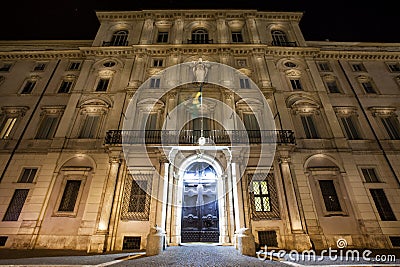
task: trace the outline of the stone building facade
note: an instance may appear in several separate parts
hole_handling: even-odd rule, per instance
[[[102,251],[146,248],[149,232],[155,225],[165,232],[165,243],[171,246],[186,242],[211,242],[237,246],[237,234],[244,231],[254,238],[256,245],[285,249],[336,248],[339,240],[351,248],[394,248],[400,246],[400,127],[398,118],[400,110],[400,44],[378,43],[359,43],[304,40],[299,24],[302,12],[262,12],[254,10],[145,10],[141,11],[97,12],[100,26],[94,41],[0,41],[0,246],[7,248],[39,248]]]

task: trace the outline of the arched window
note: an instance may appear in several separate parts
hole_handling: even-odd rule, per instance
[[[272,38],[272,45],[275,46],[296,46],[296,43],[294,42],[289,42],[287,37],[285,33],[282,31],[278,30],[274,30],[271,32]]]
[[[128,31],[126,30],[120,30],[113,33],[113,34],[110,42],[103,42],[103,46],[127,46],[128,44],[127,37],[128,39]]]
[[[191,43],[196,44],[203,44],[212,43],[212,40],[209,40],[209,38],[208,31],[205,29],[197,29],[192,32],[192,38]]]

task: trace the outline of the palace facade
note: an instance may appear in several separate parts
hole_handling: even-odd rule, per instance
[[[170,246],[188,242],[210,242],[237,246],[239,233],[244,233],[254,239],[257,248],[266,244],[269,248],[297,249],[356,248],[394,248],[400,246],[400,100],[400,44],[317,41],[305,41],[299,25],[303,13],[291,12],[268,12],[253,10],[145,10],[135,11],[97,12],[100,27],[94,40],[26,41],[0,41],[0,248],[25,248],[71,249],[98,252],[116,250],[145,249],[149,234],[154,227],[165,233],[165,244]]]

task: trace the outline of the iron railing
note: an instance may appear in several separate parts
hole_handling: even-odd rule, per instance
[[[141,144],[144,142],[147,144],[180,145],[197,145],[200,137],[202,136],[206,138],[206,144],[224,145],[235,144],[244,144],[248,143],[253,144],[267,143],[288,144],[295,144],[295,139],[293,131],[289,130],[255,130],[251,131],[241,130],[203,130],[203,135],[200,130],[136,130],[110,130],[106,133],[105,144],[108,145],[121,145],[123,141],[126,144]]]

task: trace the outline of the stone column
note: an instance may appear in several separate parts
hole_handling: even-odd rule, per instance
[[[292,237],[292,245],[288,244],[288,248],[296,249],[300,251],[307,250],[311,248],[311,244],[310,239],[303,226],[302,220],[300,215],[300,211],[298,201],[295,190],[295,186],[289,164],[290,164],[289,149],[283,149],[278,148],[279,162],[280,169],[283,183],[287,206]]]
[[[260,40],[256,25],[255,16],[253,15],[248,15],[246,19],[247,28],[250,35],[252,39],[252,43],[256,43],[256,44],[260,43]]]
[[[110,170],[107,178],[106,185],[104,192],[103,199],[99,221],[97,227],[96,234],[91,237],[90,243],[88,249],[89,252],[103,252],[107,247],[106,243],[109,227],[110,216],[111,214],[114,197],[117,179],[118,179],[118,174],[121,161],[119,156],[115,156],[110,157]]]

